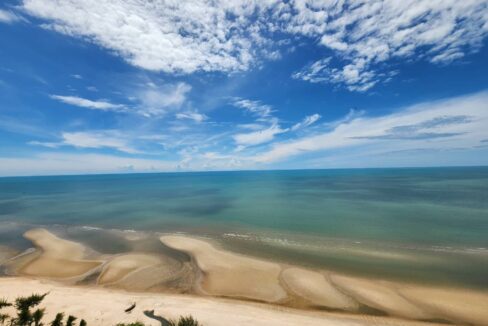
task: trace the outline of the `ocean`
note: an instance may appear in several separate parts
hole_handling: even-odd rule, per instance
[[[460,167],[456,168],[421,168],[215,172],[65,176],[13,177],[0,178],[0,244],[22,250],[32,246],[21,234],[29,228],[43,226],[83,243],[102,253],[114,253],[130,250],[130,245],[120,234],[145,234],[149,237],[162,233],[186,233],[212,238],[231,250],[282,262],[326,269],[349,274],[418,283],[438,284],[470,288],[488,288],[488,167]],[[159,243],[153,240],[137,249],[157,252]]]

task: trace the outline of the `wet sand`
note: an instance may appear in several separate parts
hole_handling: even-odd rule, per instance
[[[279,285],[279,277],[281,270],[280,264],[273,263],[235,254],[218,249],[206,242],[196,239],[178,236],[164,236],[160,238],[164,244],[174,249],[182,251],[191,255],[195,260],[198,267],[202,273],[200,286],[204,293],[213,295],[242,298],[268,302],[278,302],[286,298],[287,295],[284,289]]]
[[[93,271],[102,264],[102,261],[85,259],[87,251],[85,247],[78,243],[59,238],[45,229],[33,229],[25,233],[24,237],[32,241],[38,250],[38,252],[34,253],[37,257],[27,264],[19,269],[19,274],[23,275],[38,276],[49,278],[68,278],[79,277],[87,274]]]
[[[56,280],[59,284],[76,283],[91,287],[90,291],[98,291],[112,295],[112,288],[145,292],[184,293],[192,295],[196,311],[188,310],[191,314],[201,311],[203,318],[209,318],[207,325],[220,325],[215,314],[212,318],[204,314],[203,309],[207,304],[218,313],[220,302],[229,304],[237,324],[245,320],[255,322],[256,315],[249,316],[235,311],[239,307],[256,307],[256,302],[269,303],[273,305],[259,305],[260,309],[273,312],[268,315],[263,312],[262,321],[268,320],[267,325],[282,324],[284,319],[276,313],[288,308],[303,308],[299,314],[295,309],[291,319],[306,316],[303,322],[293,324],[285,321],[285,325],[325,325],[332,320],[345,318],[354,325],[385,324],[397,324],[400,319],[407,325],[407,320],[438,321],[457,324],[488,325],[488,292],[451,288],[440,288],[341,275],[324,270],[316,270],[268,261],[227,251],[207,239],[178,235],[165,235],[160,237],[161,244],[174,250],[182,257],[188,257],[183,260],[161,253],[134,252],[112,255],[102,255],[78,243],[63,239],[41,228],[25,232],[25,237],[33,242],[37,250],[9,261],[13,274],[41,279]],[[154,293],[143,297],[157,307],[156,298],[161,298],[160,294]],[[8,282],[18,282],[16,278],[0,279],[2,286],[10,286]],[[222,297],[241,300],[220,301],[210,297]],[[306,318],[322,318],[322,324]],[[49,283],[38,282],[39,286],[55,286]],[[228,311],[221,311],[223,318],[227,318]],[[128,299],[132,294],[127,293],[120,298]],[[36,284],[30,291],[40,291]],[[80,301],[74,307],[81,307],[84,302]],[[180,311],[186,307],[177,307],[175,311]],[[62,293],[63,286],[56,287]]]

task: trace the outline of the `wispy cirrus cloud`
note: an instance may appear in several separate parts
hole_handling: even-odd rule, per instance
[[[175,115],[177,119],[184,120],[191,120],[198,123],[202,122],[209,118],[205,115],[197,112],[193,112],[189,111],[191,112],[184,112],[178,113]]]
[[[264,104],[260,101],[239,98],[235,98],[232,104],[237,107],[243,109],[253,115],[255,119],[255,123],[242,124],[238,125],[238,128],[252,130],[249,132],[244,132],[233,135],[233,139],[237,145],[237,151],[241,151],[247,147],[259,145],[271,142],[278,135],[299,130],[307,127],[313,124],[321,118],[320,114],[315,114],[305,117],[302,121],[295,124],[288,128],[281,127],[279,119],[273,114],[277,111],[272,106]]]
[[[240,98],[234,98],[232,102],[233,105],[238,108],[243,109],[248,112],[257,117],[257,121],[264,122],[275,119],[273,116],[274,111],[271,105],[264,104],[260,101],[253,100]]]
[[[24,18],[16,13],[15,13],[12,11],[8,10],[0,9],[0,23],[3,23],[10,24],[18,22],[25,21],[25,18]]]
[[[161,117],[171,112],[178,111],[186,101],[188,93],[192,90],[190,85],[184,82],[163,84],[164,85],[157,85],[151,82],[147,84],[137,86],[125,100],[132,102],[128,104],[116,104],[103,99],[93,100],[77,96],[67,95],[50,95],[51,98],[60,102],[71,105],[93,110],[108,111],[138,114],[147,117]],[[194,120],[205,116],[190,115]]]
[[[79,97],[75,96],[51,95],[50,96],[51,98],[64,103],[84,108],[96,110],[107,111],[125,111],[126,107],[124,105],[111,103],[105,100],[92,100]]]
[[[319,114],[312,114],[314,115],[307,116],[300,122],[295,124],[290,128],[292,132],[300,129],[305,128],[313,124],[318,121],[321,117],[321,115]]]
[[[156,116],[162,116],[170,112],[180,109],[187,99],[187,94],[191,91],[192,87],[188,84],[183,82],[172,84],[166,84],[159,86],[152,83],[143,87],[142,89],[136,92],[135,97],[138,102],[137,107],[137,112],[147,117]]]
[[[238,146],[238,149],[241,150],[246,147],[253,146],[269,142],[277,135],[288,131],[288,129],[282,129],[278,124],[274,124],[270,126],[260,130],[247,133],[243,133],[235,134],[233,138]]]
[[[130,145],[130,140],[119,132],[108,130],[102,131],[78,132],[63,132],[61,135],[61,141],[57,142],[30,141],[28,144],[38,146],[42,146],[50,148],[58,148],[62,146],[71,146],[77,148],[87,148],[94,149],[107,148],[114,149],[118,151],[130,154],[137,154],[141,152]]]
[[[434,149],[464,148],[469,149],[477,145],[488,136],[488,131],[485,127],[488,123],[488,113],[485,106],[488,101],[488,92],[477,93],[477,94],[440,101],[429,102],[402,109],[395,113],[378,117],[357,116],[341,121],[331,129],[284,142],[275,142],[270,149],[254,155],[253,158],[256,162],[268,164],[274,162],[282,161],[296,156],[345,148],[355,148],[359,152],[363,146],[368,151],[367,146],[378,146],[384,151],[418,149],[425,148]]]
[[[253,130],[252,131],[239,133],[232,136],[237,146],[236,150],[240,151],[250,146],[254,146],[267,143],[273,140],[275,136],[284,133],[288,131],[288,129],[283,129],[279,124],[279,120],[273,114],[275,111],[272,106],[264,104],[260,101],[238,98],[234,98],[232,104],[237,108],[245,110],[245,112],[250,113],[255,120],[252,124],[241,124],[241,128]]]

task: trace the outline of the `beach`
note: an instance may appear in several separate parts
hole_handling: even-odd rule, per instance
[[[368,326],[372,325],[395,326],[436,326],[436,323],[411,322],[399,319],[362,315],[347,315],[330,313],[306,311],[219,298],[199,297],[187,295],[144,293],[137,293],[88,287],[77,287],[55,284],[51,282],[22,278],[0,278],[0,292],[3,297],[11,300],[16,297],[29,295],[33,292],[40,293],[49,293],[41,305],[46,308],[46,320],[52,320],[56,312],[62,311],[86,320],[89,325],[112,326],[122,322],[126,323],[140,321],[146,325],[157,326],[161,325],[161,317],[169,320],[184,316],[191,315],[204,325],[211,326],[246,325],[279,326],[287,325],[326,326]],[[138,305],[131,314],[127,314],[123,311],[134,302]]]
[[[236,325],[258,320],[264,325],[294,324],[317,325],[365,325],[376,324],[393,325],[419,322],[488,325],[488,292],[456,288],[438,287],[363,278],[335,273],[327,270],[309,269],[241,254],[228,250],[211,240],[188,235],[170,234],[160,236],[160,245],[174,251],[183,258],[174,255],[137,252],[110,255],[98,253],[91,248],[70,239],[64,239],[46,229],[31,229],[23,235],[36,249],[20,254],[4,249],[2,266],[10,277],[0,279],[0,293],[11,299],[16,296],[51,291],[45,303],[51,309],[73,310],[79,316],[100,325],[108,325],[121,316],[122,307],[129,306],[131,301],[135,301],[146,310],[155,310],[173,318],[179,314],[192,314],[207,325],[223,325],[221,319],[234,320]],[[132,317],[143,318],[142,311],[138,310]],[[171,310],[165,307],[178,307]]]

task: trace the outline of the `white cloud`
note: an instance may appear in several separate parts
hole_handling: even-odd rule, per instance
[[[274,136],[288,131],[288,129],[282,129],[279,125],[275,124],[267,128],[261,130],[248,133],[243,133],[234,135],[233,137],[237,145],[239,145],[239,149],[241,150],[245,147],[257,145],[265,143],[273,140]]]
[[[460,1],[456,0],[409,0],[399,1],[389,0],[329,1],[297,0],[291,2],[291,8],[282,14],[293,13],[290,17],[284,16],[290,22],[287,26],[288,32],[320,39],[320,44],[334,51],[335,63],[327,59],[320,59],[293,76],[314,82],[325,82],[344,85],[351,91],[366,91],[379,82],[389,79],[393,73],[391,68],[387,68],[383,71],[377,71],[378,65],[396,58],[407,58],[411,60],[425,59],[435,63],[448,63],[480,48],[483,40],[488,32],[488,7],[483,0]]]
[[[244,129],[254,130],[252,132],[244,133],[239,133],[232,136],[237,146],[236,150],[241,151],[247,147],[258,145],[269,142],[277,135],[288,131],[288,129],[282,129],[279,124],[279,120],[273,116],[274,111],[272,107],[269,105],[264,104],[259,101],[239,98],[234,98],[232,104],[236,107],[242,109],[252,114],[255,118],[255,123],[237,125]]]
[[[322,117],[318,114],[312,114],[314,115],[306,116],[301,122],[297,123],[291,127],[291,131],[295,131],[309,126],[313,124],[321,118]]]
[[[178,113],[175,115],[177,119],[185,119],[192,120],[198,123],[202,122],[208,118],[206,115],[196,112],[180,112],[182,113]]]
[[[26,144],[34,146],[39,146],[51,148],[57,148],[63,145],[62,143],[56,142],[50,142],[34,141],[30,141]]]
[[[140,91],[138,93],[136,97],[140,104],[138,110],[139,113],[145,116],[161,116],[166,114],[170,111],[178,110],[186,102],[187,94],[191,90],[191,86],[183,82],[174,84],[170,84],[159,86],[152,84]]]
[[[353,147],[360,150],[362,146],[367,146],[375,145],[381,147],[382,151],[393,150],[432,149],[471,148],[478,146],[482,140],[488,138],[488,112],[485,107],[488,102],[488,92],[484,92],[473,95],[445,100],[425,103],[406,108],[390,115],[375,117],[356,116],[338,123],[333,129],[287,142],[275,143],[271,149],[256,155],[252,158],[257,162],[268,163],[285,160],[293,156],[336,149]]]
[[[125,106],[118,104],[114,104],[103,100],[95,101],[87,99],[73,96],[50,95],[51,98],[67,104],[81,107],[90,109],[106,111],[121,111],[125,110]]]
[[[260,12],[274,1],[241,0],[233,1],[215,0],[181,1],[129,1],[61,0],[54,2],[50,0],[23,0],[23,7],[26,12],[37,17],[48,20],[48,27],[64,34],[83,37],[114,51],[133,65],[146,69],[174,73],[189,73],[197,71],[235,71],[247,69],[252,63],[256,50],[252,45],[259,44],[261,48],[267,42],[261,35],[259,27],[265,23]]]
[[[267,121],[273,118],[272,114],[274,111],[270,105],[263,104],[259,101],[252,100],[239,98],[235,98],[232,104],[237,107],[245,110],[249,112],[258,117],[258,121]]]
[[[41,146],[52,148],[57,148],[63,146],[72,146],[78,148],[93,148],[97,149],[102,148],[109,148],[131,154],[136,154],[141,152],[131,146],[129,140],[119,132],[115,131],[92,131],[90,132],[65,132],[61,134],[62,141],[56,142],[51,142],[31,141],[27,144]]]
[[[0,157],[0,176],[38,175],[69,174],[104,173],[139,172],[151,172],[174,171],[178,163],[170,161],[132,158],[111,155],[93,154],[76,154],[54,153],[45,153],[30,157]]]
[[[398,58],[413,60],[427,60],[433,63],[447,63],[479,50],[488,31],[488,7],[485,0],[340,0],[293,0],[289,1],[267,0],[254,0],[136,1],[117,0],[109,1],[81,0],[22,0],[22,8],[29,14],[46,20],[45,26],[62,33],[87,39],[116,53],[133,65],[146,69],[174,73],[190,73],[198,71],[217,71],[230,72],[247,70],[261,60],[276,60],[280,58],[279,48],[300,36],[314,41],[319,39],[319,44],[332,50],[331,55],[334,60],[320,58],[293,76],[307,80],[343,85],[352,91],[365,91],[377,84],[391,78],[395,70],[389,66]]]
[[[21,21],[24,21],[24,18],[12,12],[12,11],[0,9],[0,23],[5,23],[9,24]]]

